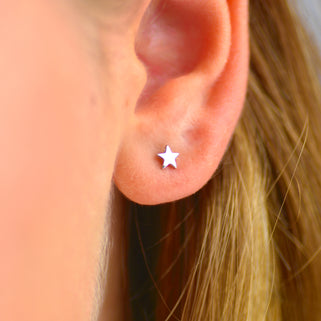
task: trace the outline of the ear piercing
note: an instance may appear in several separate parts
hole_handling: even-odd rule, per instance
[[[165,153],[161,153],[157,155],[162,158],[164,160],[163,165],[163,169],[170,165],[171,165],[175,168],[177,168],[176,159],[179,155],[179,153],[173,153],[168,145],[166,145],[166,149]]]

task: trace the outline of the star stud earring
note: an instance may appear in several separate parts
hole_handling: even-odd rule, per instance
[[[175,168],[177,168],[176,159],[179,155],[179,153],[173,153],[168,145],[166,145],[166,149],[165,153],[161,153],[157,155],[162,158],[164,160],[163,165],[163,169],[170,165],[171,165]]]

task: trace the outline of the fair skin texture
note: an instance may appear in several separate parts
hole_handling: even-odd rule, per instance
[[[153,205],[176,200],[194,193],[206,183],[219,164],[242,110],[246,91],[248,59],[247,1],[237,0],[224,1],[174,0],[163,1],[125,0],[120,7],[118,0],[96,0],[91,3],[84,1],[21,0],[17,2],[4,0],[0,5],[0,75],[0,179],[0,320],[64,321],[124,320],[123,310],[122,233],[119,217],[123,214],[116,200],[110,199],[113,182],[126,197],[140,204]],[[165,144],[169,144],[174,152],[180,152],[176,168],[162,169],[162,160],[155,155],[164,151]],[[109,268],[100,280],[101,263],[106,258]],[[97,299],[99,279],[102,285],[101,300]],[[104,252],[104,240],[108,246]]]

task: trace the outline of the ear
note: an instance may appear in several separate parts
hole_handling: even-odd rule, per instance
[[[115,165],[114,176],[115,183],[122,193],[130,199],[141,204],[151,205],[178,200],[194,193],[207,183],[215,171],[227,147],[243,107],[246,93],[248,72],[249,54],[248,17],[248,0],[161,0],[151,2],[140,22],[140,26],[135,36],[137,57],[144,64],[147,80],[135,107],[131,109],[129,121],[121,143]],[[176,159],[177,167],[169,166],[163,169],[163,159],[157,155],[165,152],[165,145],[169,145],[173,152],[180,154]]]

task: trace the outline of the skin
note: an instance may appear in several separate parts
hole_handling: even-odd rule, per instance
[[[113,181],[128,198],[142,204],[158,204],[188,196],[204,185],[216,168],[225,150],[241,111],[246,91],[248,52],[246,1],[228,1],[205,2],[193,0],[172,1],[174,9],[165,12],[153,26],[153,17],[161,12],[160,1],[126,0],[121,7],[118,2],[97,0],[92,3],[43,0],[22,0],[0,2],[0,154],[0,320],[56,320],[124,320],[123,307],[124,303],[122,257],[121,205],[111,197]],[[167,143],[182,155],[177,159],[178,169],[161,170],[162,161],[156,157]],[[199,23],[195,30],[187,29],[192,20]],[[190,105],[189,112],[185,111],[187,101]],[[214,26],[217,32],[209,32]],[[209,116],[216,121],[209,122]]]

